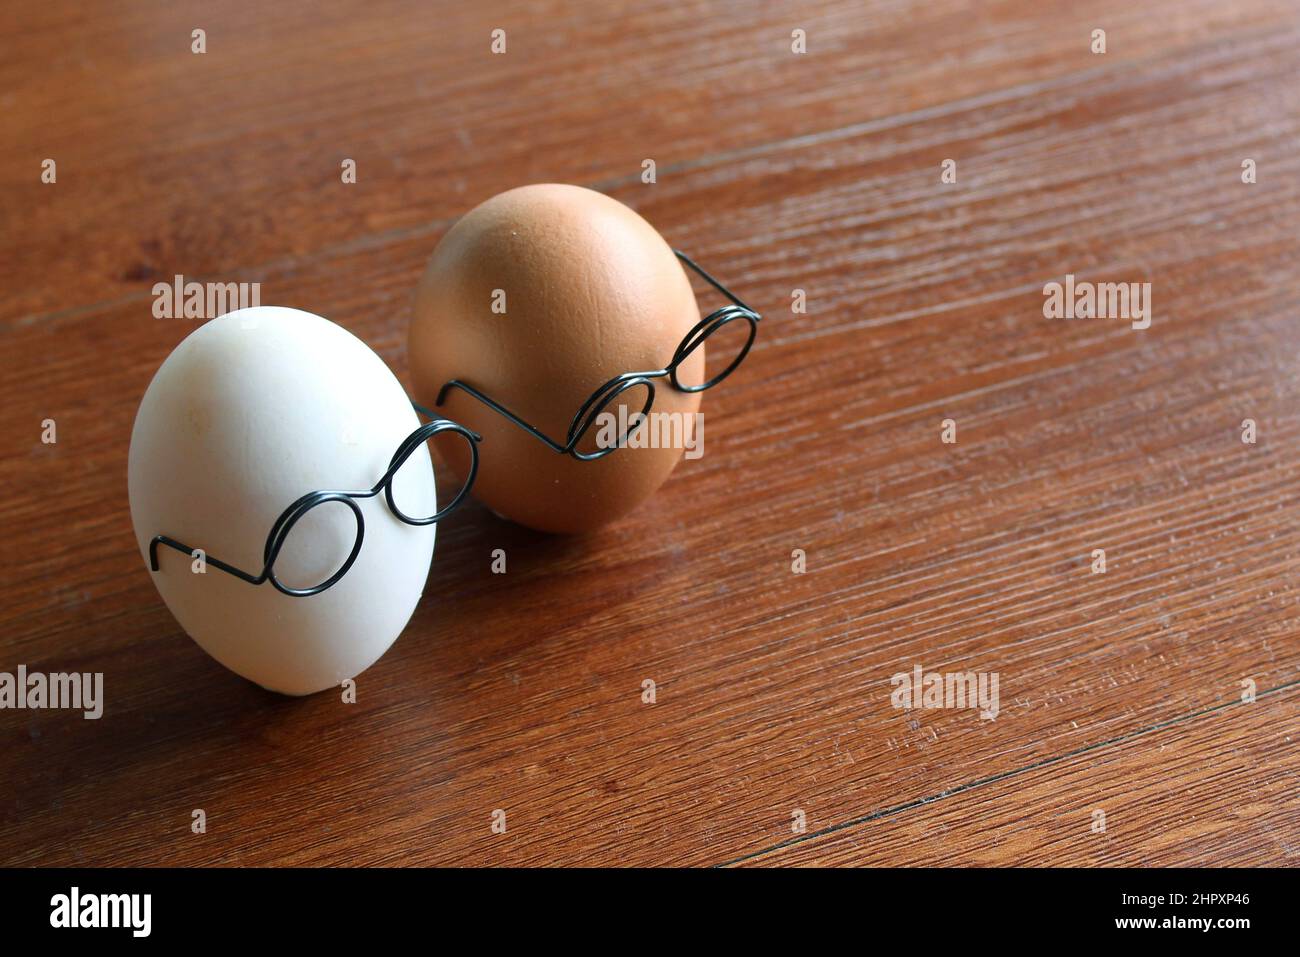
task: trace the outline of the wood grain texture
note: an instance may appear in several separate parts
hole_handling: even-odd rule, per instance
[[[746,859],[745,865],[809,865],[950,866],[955,862],[978,865],[1051,866],[1062,859],[1093,866],[1119,865],[1134,867],[1212,865],[1230,857],[1235,865],[1267,865],[1296,856],[1295,816],[1300,812],[1300,794],[1295,787],[1300,687],[1293,685],[1278,694],[1280,710],[1243,703],[1226,705],[1098,747],[1090,747],[1007,777],[972,783],[940,800],[883,810],[860,821],[838,824],[833,832],[794,837],[773,851]]]
[[[0,710],[0,864],[1295,864],[1300,844],[1294,686],[1300,679],[1300,275],[1300,87],[1300,15],[1287,3],[1021,3],[831,3],[815,6],[641,4],[622,12],[557,3],[507,8],[411,5],[245,8],[130,5],[97,13],[51,5],[6,13],[1,88],[9,137],[0,149],[4,242],[0,667],[105,672],[106,717]],[[628,203],[766,314],[759,341],[743,369],[705,399],[708,450],[627,519],[581,539],[537,536],[472,505],[443,527],[423,603],[394,649],[359,678],[359,701],[279,699],[222,670],[180,632],[137,559],[126,502],[126,453],[135,407],[154,371],[194,322],[151,318],[149,288],[158,275],[262,282],[262,298],[329,316],[366,340],[406,382],[405,335],[414,283],[436,240],[460,212],[502,188],[544,178],[593,185]],[[1069,273],[1089,281],[1151,281],[1154,322],[1044,319],[1042,286]],[[1001,714],[893,708],[889,678],[914,667],[1000,674]],[[208,21],[209,54],[189,54],[189,29]],[[356,188],[337,182],[342,157],[359,159]],[[59,156],[59,183],[38,182],[43,156]],[[487,52],[494,26],[508,29],[509,53]],[[809,54],[788,53],[792,28],[808,30]],[[1108,54],[1087,51],[1094,26],[1108,30]],[[1108,811],[1106,835],[1087,829],[1094,804]],[[509,574],[490,574],[492,549],[507,549]],[[639,182],[642,158],[659,161],[658,183]],[[58,444],[38,441],[45,417],[58,420]],[[939,183],[944,158],[958,159],[958,183]],[[208,834],[190,834],[190,811],[208,812]],[[1259,182],[1240,182],[1244,157],[1259,162]],[[807,832],[790,844],[793,810],[804,811]],[[790,313],[794,288],[807,290],[808,314]],[[495,808],[507,810],[507,835],[488,829]],[[1107,573],[1091,573],[1092,549],[1106,548]],[[1241,442],[1242,419],[1258,422],[1258,443]],[[807,551],[807,573],[791,574],[792,550]],[[956,445],[939,441],[943,419],[957,423]],[[643,679],[657,682],[656,704],[641,703]],[[1236,705],[1249,678],[1259,700]]]

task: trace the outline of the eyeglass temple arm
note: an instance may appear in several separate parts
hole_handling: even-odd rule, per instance
[[[711,286],[730,300],[736,305],[751,313],[757,318],[758,313],[750,307],[714,278],[682,251],[674,249],[675,255]]]
[[[150,566],[153,572],[159,571],[159,564],[157,550],[159,544],[163,544],[192,558],[197,549],[164,535],[157,535],[151,540],[149,548]],[[210,565],[241,579],[250,584],[259,585],[268,578],[265,569],[260,576],[253,576],[216,558],[209,556],[204,553],[204,561],[205,565]]]
[[[413,401],[411,403],[416,411],[432,421],[448,423],[458,431],[462,431],[475,443],[483,441],[481,435]],[[437,404],[441,404],[442,396],[440,392]]]
[[[442,406],[447,393],[453,387],[459,389],[495,411],[543,442],[554,451],[561,454],[568,454],[572,448],[557,443],[539,430],[505,407],[473,387],[459,380],[453,379],[442,385],[434,405]]]

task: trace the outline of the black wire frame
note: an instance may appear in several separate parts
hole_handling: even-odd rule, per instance
[[[624,373],[613,378],[600,387],[586,400],[572,419],[564,443],[557,442],[517,414],[471,385],[459,379],[451,379],[440,388],[435,405],[442,407],[449,390],[454,388],[464,392],[540,440],[554,451],[584,461],[599,459],[624,446],[628,438],[650,412],[655,398],[654,379],[667,377],[674,388],[687,393],[701,392],[711,388],[729,376],[745,359],[755,340],[761,315],[751,308],[680,250],[674,250],[675,255],[688,267],[729,300],[729,304],[709,314],[692,328],[677,347],[670,363],[663,369]],[[679,367],[706,340],[731,322],[744,319],[749,325],[748,334],[744,345],[729,365],[712,378],[698,385],[684,385],[677,376]],[[621,394],[638,386],[646,386],[647,396],[639,418],[630,416],[628,429],[613,445],[590,452],[578,451],[578,444],[603,411]]]
[[[469,492],[477,476],[479,434],[413,403],[413,407],[431,421],[420,425],[400,444],[383,476],[371,489],[354,491],[318,490],[303,495],[280,514],[268,534],[264,548],[264,564],[260,574],[254,575],[218,559],[205,555],[204,563],[253,585],[260,585],[269,580],[277,590],[292,597],[308,597],[322,592],[336,584],[350,569],[359,555],[364,539],[365,522],[357,500],[374,497],[382,490],[390,512],[401,521],[412,526],[423,526],[439,522],[457,508]],[[295,524],[312,509],[330,502],[339,502],[351,509],[356,525],[356,537],[348,557],[329,578],[311,588],[295,588],[284,584],[275,575],[274,564]],[[470,447],[471,463],[467,479],[457,494],[446,506],[428,517],[412,517],[401,511],[394,498],[392,482],[396,474],[418,447],[434,436],[450,431],[464,437]],[[165,535],[155,535],[149,546],[150,568],[155,572],[159,572],[158,545],[164,545],[194,558],[196,548]]]

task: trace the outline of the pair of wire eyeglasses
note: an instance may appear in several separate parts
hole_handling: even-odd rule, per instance
[[[318,490],[303,495],[282,512],[273,525],[265,540],[262,571],[255,575],[205,553],[204,563],[253,585],[260,585],[267,581],[284,594],[296,597],[307,597],[324,591],[339,581],[350,569],[359,555],[364,539],[365,521],[357,500],[375,497],[382,492],[390,512],[401,521],[411,526],[424,526],[439,522],[455,510],[467,495],[477,475],[479,435],[414,403],[413,407],[430,421],[419,426],[398,446],[385,473],[372,488],[354,491]],[[289,535],[297,523],[315,508],[334,502],[341,503],[350,509],[355,520],[355,536],[349,556],[335,572],[319,584],[304,588],[290,587],[277,577],[274,566]],[[436,434],[450,433],[462,436],[469,445],[471,466],[463,486],[445,507],[428,516],[413,516],[402,510],[394,496],[393,479],[415,450]],[[151,541],[149,551],[151,570],[159,571],[158,546],[163,545],[192,557],[198,552],[196,548],[165,535],[157,535]]]

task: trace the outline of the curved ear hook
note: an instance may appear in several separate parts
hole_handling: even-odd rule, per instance
[[[157,535],[150,541],[149,554],[151,572],[156,572],[160,570],[157,548],[159,544],[165,545],[191,558],[198,549],[165,535]],[[204,560],[207,565],[211,565],[248,583],[258,586],[267,580],[265,569],[260,575],[254,576],[240,569],[205,554]]]

